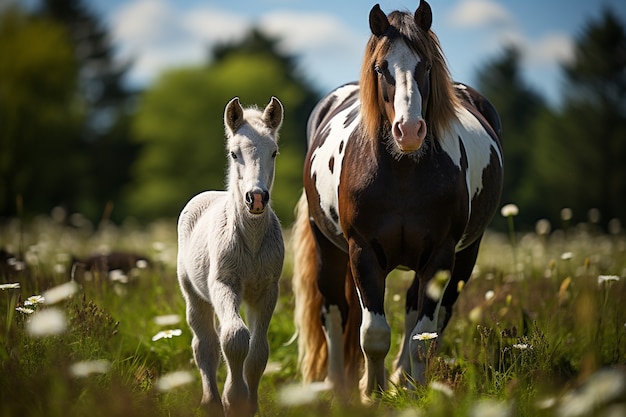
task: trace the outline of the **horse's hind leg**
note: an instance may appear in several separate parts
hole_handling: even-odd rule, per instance
[[[250,350],[244,365],[244,372],[249,391],[250,399],[251,414],[255,413],[258,407],[258,389],[260,381],[268,360],[269,352],[268,331],[271,318],[277,301],[279,289],[277,283],[267,288],[264,294],[254,303],[250,303],[246,312],[249,325],[251,331]]]
[[[238,289],[232,287],[235,286],[225,284],[228,280],[221,276],[221,280],[209,279],[211,299],[220,301],[214,303],[214,308],[220,323],[219,339],[227,367],[227,373],[222,400],[226,416],[245,416],[250,414],[248,401],[249,397],[249,391],[243,375],[244,363],[249,351],[250,333],[242,319],[239,312],[241,301]]]
[[[213,307],[207,302],[196,294],[191,284],[185,279],[181,279],[181,288],[186,301],[186,313],[187,321],[193,333],[192,348],[195,361],[201,375],[203,389],[202,404],[209,409],[211,415],[223,415],[223,410],[217,383],[216,375],[220,357],[220,350],[219,339],[215,328]]]

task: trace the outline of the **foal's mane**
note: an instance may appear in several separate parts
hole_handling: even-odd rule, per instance
[[[364,136],[372,138],[378,137],[384,122],[384,116],[379,106],[379,97],[378,82],[374,67],[378,59],[386,55],[394,42],[403,41],[420,56],[428,60],[432,66],[430,77],[430,93],[426,109],[425,120],[433,131],[435,137],[441,137],[444,131],[456,115],[456,108],[461,105],[454,91],[452,80],[438,38],[432,30],[426,32],[417,25],[413,14],[407,12],[395,11],[388,15],[390,26],[387,32],[381,36],[371,35],[367,45],[360,76],[361,125]]]

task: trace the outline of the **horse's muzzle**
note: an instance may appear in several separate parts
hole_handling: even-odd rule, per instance
[[[268,202],[269,202],[269,191],[256,191],[254,192],[246,192],[245,198],[246,204],[250,213],[255,214],[261,214],[264,212]]]

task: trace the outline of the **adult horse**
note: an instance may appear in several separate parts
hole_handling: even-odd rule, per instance
[[[319,380],[327,376],[335,386],[344,386],[360,375],[364,363],[363,387],[365,395],[386,385],[384,360],[390,348],[391,332],[384,311],[385,280],[389,272],[401,265],[416,272],[415,278],[406,295],[406,316],[404,340],[396,365],[398,375],[404,374],[421,383],[425,382],[424,343],[415,336],[427,332],[443,332],[457,297],[457,283],[469,278],[477,257],[481,238],[499,203],[502,183],[503,162],[499,116],[492,105],[472,88],[452,81],[437,37],[431,30],[432,12],[428,3],[422,0],[414,14],[396,11],[387,16],[377,4],[370,10],[369,23],[372,33],[366,48],[359,82],[340,87],[321,100],[311,114],[308,125],[308,148],[304,169],[304,192],[298,205],[294,235],[295,259],[293,285],[296,298],[296,325],[299,331],[299,358],[304,381]],[[438,295],[426,288],[439,271],[447,271],[449,278]]]

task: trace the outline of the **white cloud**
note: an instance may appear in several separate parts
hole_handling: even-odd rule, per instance
[[[548,34],[526,46],[525,51],[525,56],[529,64],[539,66],[554,65],[552,64],[571,62],[574,57],[574,42],[572,38],[565,34]]]
[[[509,23],[513,21],[513,18],[509,11],[497,3],[491,0],[461,0],[452,10],[448,16],[449,22],[454,26],[460,28],[475,28],[487,26],[492,24]]]
[[[340,83],[352,81],[358,79],[362,57],[367,39],[367,32],[358,33],[336,17],[326,13],[303,13],[288,11],[273,11],[260,18],[259,26],[264,32],[281,39],[280,45],[284,52],[299,58],[301,67],[306,68],[309,77],[315,76],[313,80],[326,89],[337,87]]]
[[[132,59],[133,65],[129,73],[129,82],[139,85],[145,85],[151,82],[159,73],[168,68],[187,65],[196,65],[206,61],[210,49],[215,43],[240,40],[253,25],[251,19],[232,11],[205,5],[184,9],[177,7],[174,2],[167,0],[137,0],[123,4],[112,16],[112,28],[114,40],[121,58]],[[256,25],[267,34],[279,38],[279,46],[283,52],[297,57],[300,66],[311,80],[324,88],[334,88],[337,78],[346,82],[357,79],[367,36],[366,27],[362,35],[356,32],[338,18],[328,13],[309,13],[280,10],[274,10],[259,16]]]
[[[242,16],[217,9],[204,7],[204,8],[189,11],[182,16],[182,24],[195,38],[199,38],[205,41],[215,42],[217,41],[222,42],[235,40],[241,38],[249,28],[250,24],[248,20]]]

